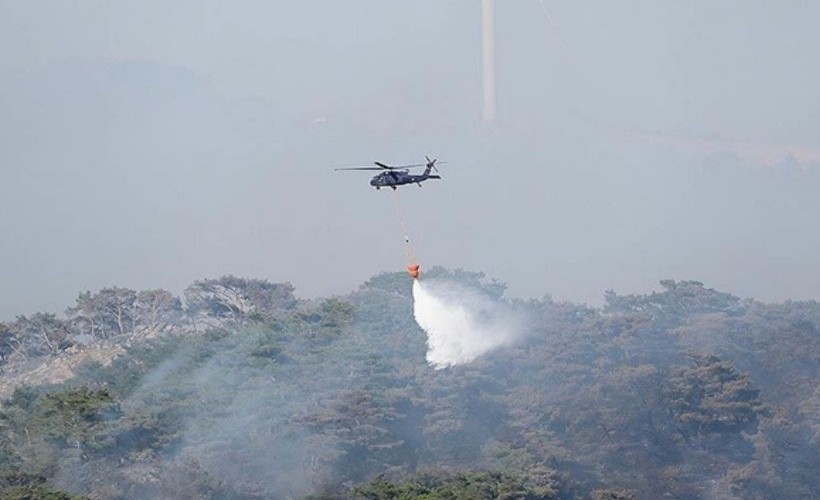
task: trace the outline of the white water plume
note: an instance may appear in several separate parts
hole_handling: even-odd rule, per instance
[[[415,320],[426,333],[428,350],[426,356],[427,362],[437,369],[468,363],[492,349],[510,344],[517,339],[521,330],[521,322],[505,304],[493,300],[478,291],[448,282],[436,280],[422,282],[414,279],[413,290]]]

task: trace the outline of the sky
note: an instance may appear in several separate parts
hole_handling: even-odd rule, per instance
[[[658,288],[660,279],[694,279],[724,291],[761,300],[820,299],[820,103],[815,90],[820,87],[820,4],[809,1],[565,1],[513,0],[496,2],[497,118],[492,124],[482,122],[480,0],[237,1],[0,1],[0,320],[37,311],[62,312],[81,291],[113,286],[180,291],[195,280],[229,274],[293,283],[302,298],[351,292],[375,273],[405,268],[404,241],[395,210],[403,212],[423,270],[434,265],[482,271],[508,285],[508,295],[600,304],[605,290],[642,294]],[[371,189],[367,172],[333,172],[334,167],[384,162],[400,164],[421,162],[426,154],[444,161],[441,180],[392,192]]]

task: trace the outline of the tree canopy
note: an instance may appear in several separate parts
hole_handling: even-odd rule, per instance
[[[819,443],[820,305],[814,302],[761,303],[713,290],[695,281],[662,281],[660,291],[642,295],[607,294],[603,309],[544,300],[516,301],[515,309],[525,315],[527,335],[514,345],[493,351],[466,365],[436,371],[425,363],[425,335],[414,322],[409,281],[403,272],[377,275],[347,295],[311,300],[298,299],[291,284],[229,276],[194,282],[180,298],[164,290],[138,291],[115,287],[81,294],[63,317],[47,313],[30,314],[0,325],[0,362],[9,383],[19,380],[0,407],[0,498],[70,498],[70,494],[100,498],[511,498],[806,498],[820,495]],[[502,302],[505,286],[479,273],[438,268],[424,277],[453,281]],[[58,382],[25,383],[47,370],[64,370],[69,359],[86,359]],[[82,357],[107,350],[109,358]]]

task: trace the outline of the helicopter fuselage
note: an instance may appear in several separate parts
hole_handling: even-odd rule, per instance
[[[411,174],[406,171],[387,171],[374,176],[369,184],[377,189],[384,187],[389,187],[395,190],[399,185],[414,184],[418,184],[420,187],[422,182],[431,179],[440,179],[440,175],[433,175],[428,172],[417,175]]]
[[[432,179],[442,179],[439,175],[431,174],[432,170],[438,172],[436,165],[437,159],[431,159],[425,155],[426,163],[400,166],[391,166],[381,162],[372,162],[377,166],[347,167],[336,168],[335,170],[378,170],[382,171],[371,179],[370,184],[378,190],[384,187],[389,187],[396,191],[398,186],[410,184],[416,184],[420,187],[425,180]],[[411,174],[409,168],[425,167],[424,171],[420,174]]]

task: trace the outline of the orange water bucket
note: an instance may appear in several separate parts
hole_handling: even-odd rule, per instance
[[[416,264],[407,267],[407,271],[411,278],[416,279],[419,277],[420,271],[420,265]]]

